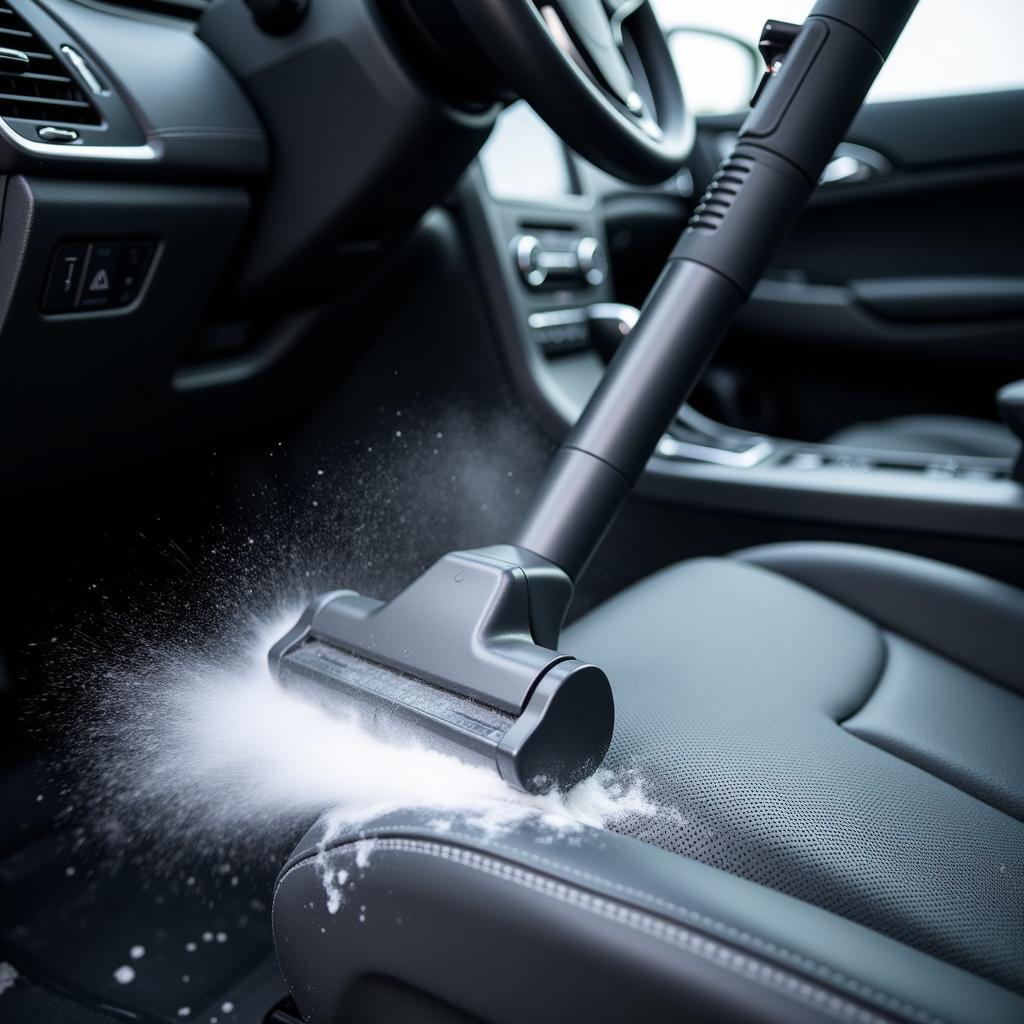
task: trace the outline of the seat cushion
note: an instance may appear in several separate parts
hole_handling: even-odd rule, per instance
[[[500,829],[475,817],[418,808],[349,826],[325,815],[300,844],[279,877],[272,912],[280,966],[306,1019],[328,1022],[410,1018],[445,1022],[678,1021],[858,1021],[864,1024],[1010,1024],[1024,1019],[1021,977],[1024,947],[1022,875],[1020,666],[1024,661],[1024,600],[1015,589],[924,560],[848,545],[797,544],[752,549],[732,559],[699,559],[662,572],[612,600],[567,630],[561,649],[602,663],[615,689],[618,724],[609,762],[625,774],[636,771],[667,813],[617,821],[618,834],[587,826],[562,831],[540,816],[518,817]]]
[[[999,650],[982,665],[1018,676],[1024,663],[1024,597],[1015,589],[917,558],[843,545],[780,545],[727,559],[694,560],[661,572],[607,602],[565,632],[562,649],[603,666],[614,687],[617,719],[609,765],[619,770],[637,770],[658,802],[678,809],[679,817],[623,823],[621,829],[636,838],[818,905],[1018,991],[1024,991],[1024,826],[1022,822],[1024,702],[1007,680],[952,660],[945,610],[958,594],[964,616],[977,604],[1000,617]],[[857,611],[793,576],[828,579]],[[885,598],[896,582],[902,587],[895,607]],[[869,582],[872,563],[878,573],[874,596]],[[929,601],[937,611],[929,628]]]
[[[932,453],[937,454],[1012,458],[1017,454],[1020,442],[1008,428],[998,423],[966,417],[948,416],[908,416],[882,421],[855,424],[839,431],[827,439],[828,443],[876,450]]]

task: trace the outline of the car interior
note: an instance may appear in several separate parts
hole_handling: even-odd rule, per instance
[[[720,0],[0,0],[0,460],[3,614],[0,618],[0,1024],[395,1022],[676,1021],[1022,1022],[1024,1015],[1024,92],[1020,0]],[[270,657],[279,678],[331,642],[502,713],[521,747],[477,737],[473,749],[518,789],[567,788],[598,771],[641,780],[646,799],[669,811],[556,834],[533,817],[491,832],[413,806],[339,829],[326,812],[241,834],[201,843],[158,807],[104,806],[83,734],[103,737],[94,709],[122,665],[210,650],[254,619],[294,613],[322,594]],[[324,900],[325,877],[348,886],[341,911]],[[283,726],[271,741],[287,756],[304,742]],[[161,674],[141,670],[138,689],[165,685]]]

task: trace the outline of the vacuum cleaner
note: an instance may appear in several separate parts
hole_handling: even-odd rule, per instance
[[[567,789],[595,772],[607,752],[615,723],[611,684],[602,670],[558,650],[560,630],[578,579],[680,406],[684,403],[734,316],[764,271],[775,249],[794,223],[913,9],[914,0],[820,0],[802,26],[767,22],[760,47],[768,66],[732,153],[722,161],[646,302],[641,318],[620,348],[581,417],[560,446],[513,543],[447,554],[387,604],[346,590],[327,594],[312,602],[294,628],[271,649],[270,665],[278,680],[337,707],[353,709],[372,728],[408,730],[419,739],[495,769],[508,784],[532,793]]]

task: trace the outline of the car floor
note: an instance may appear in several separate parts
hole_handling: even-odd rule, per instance
[[[277,860],[233,866],[220,858],[177,851],[172,867],[160,867],[167,852],[141,846],[120,847],[116,838],[74,824],[63,796],[46,782],[44,766],[24,759],[6,766],[0,779],[0,803],[5,809],[0,828],[0,955],[8,987],[0,995],[0,1023],[60,1021],[74,1024],[125,1018],[156,1022],[189,1020],[209,1022],[262,1021],[287,993],[273,957],[269,907]]]

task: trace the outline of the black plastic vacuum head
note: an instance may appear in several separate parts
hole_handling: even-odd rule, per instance
[[[270,652],[271,669],[283,685],[294,688],[336,710],[356,713],[367,726],[392,734],[408,732],[432,746],[495,768],[506,782],[529,793],[569,788],[597,770],[608,748],[614,723],[613,697],[606,675],[598,668],[557,652],[554,647],[573,586],[561,569],[529,552],[509,545],[448,554],[387,604],[344,590],[314,600],[293,629]]]

